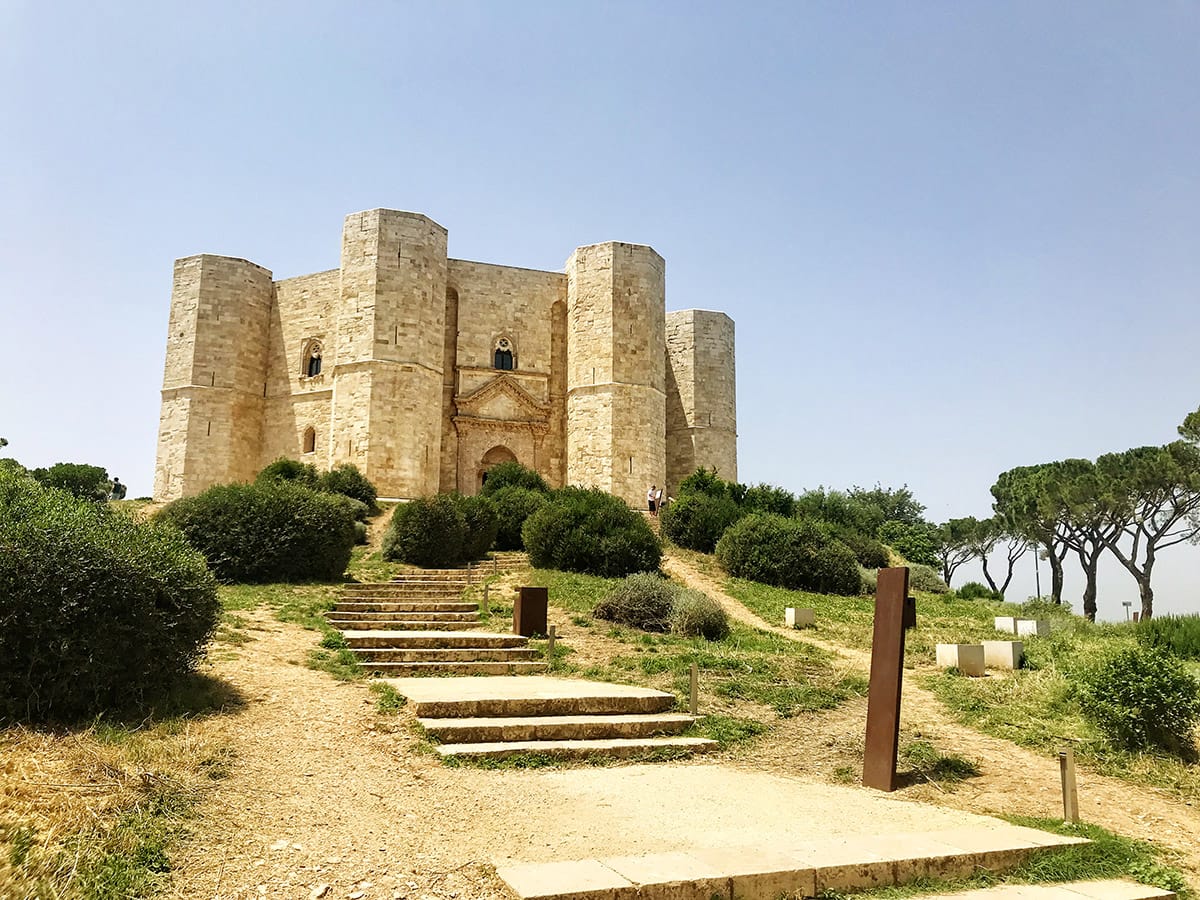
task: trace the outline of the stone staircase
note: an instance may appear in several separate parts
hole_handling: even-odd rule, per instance
[[[527,678],[449,679],[388,679],[388,683],[413,702],[418,721],[430,737],[438,741],[437,752],[445,758],[498,758],[522,754],[535,754],[569,759],[593,756],[628,757],[666,750],[683,754],[715,749],[716,741],[680,735],[697,720],[692,716],[671,711],[676,701],[674,695],[640,687],[544,677]]]
[[[363,630],[343,632],[348,645],[368,672],[383,675],[506,675],[535,674],[545,671],[546,664],[537,657],[537,652],[527,646],[527,639],[521,636],[474,631],[414,630]]]

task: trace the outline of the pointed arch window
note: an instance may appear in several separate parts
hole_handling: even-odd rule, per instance
[[[304,431],[303,438],[303,453],[307,454],[315,452],[316,437],[316,433],[314,428],[310,426]]]
[[[304,356],[302,371],[302,375],[306,377],[314,377],[321,374],[323,350],[320,341],[311,341],[307,347]]]
[[[506,338],[499,338],[496,342],[494,350],[494,368],[500,370],[513,370],[515,366],[515,360],[513,348],[511,342]]]

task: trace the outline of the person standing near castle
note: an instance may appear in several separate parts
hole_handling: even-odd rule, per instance
[[[655,495],[656,514],[661,513],[664,505],[664,492],[662,488],[658,488]]]
[[[656,485],[651,485],[647,492],[647,499],[649,512],[651,516],[656,516],[657,512],[657,499],[658,497]]]

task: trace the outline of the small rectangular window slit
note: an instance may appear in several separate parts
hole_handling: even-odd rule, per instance
[[[629,459],[629,474],[633,474],[634,470],[634,460],[632,456]]]
[[[207,424],[207,436],[211,436],[211,420],[209,420]]]

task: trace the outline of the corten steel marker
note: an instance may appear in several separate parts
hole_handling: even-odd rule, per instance
[[[863,779],[863,785],[890,792],[896,790],[896,767],[898,748],[905,630],[916,625],[915,601],[908,596],[909,571],[907,567],[884,568],[878,571],[869,689]]]
[[[548,589],[544,587],[529,587],[521,586],[514,607],[513,634],[530,637],[536,634],[543,635],[547,634],[547,621]]]

